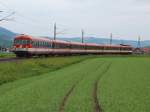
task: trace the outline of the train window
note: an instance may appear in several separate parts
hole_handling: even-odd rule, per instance
[[[17,44],[24,44],[22,45],[26,44],[30,44],[32,42],[29,40],[15,40],[14,43]]]
[[[45,42],[43,42],[43,47],[45,47]]]
[[[39,49],[41,46],[41,42],[38,42]]]
[[[47,42],[48,43],[46,43],[48,48],[51,48],[51,44]]]
[[[40,49],[41,46],[41,42],[38,42],[39,46]]]
[[[48,43],[47,44],[47,45],[50,49],[52,46],[52,44]]]
[[[41,47],[41,42],[39,42],[39,47]]]
[[[32,45],[34,48],[34,42],[32,40]]]
[[[41,41],[40,43],[39,41],[39,47],[43,46],[42,45]]]
[[[36,43],[34,42],[32,42],[33,47],[36,47]]]
[[[42,42],[38,42],[40,43],[40,47],[42,47]]]
[[[46,42],[45,45],[46,47],[50,47],[48,45],[48,42]]]
[[[38,47],[38,42],[34,43],[36,44],[36,47]]]
[[[38,47],[38,42],[36,42],[36,47]]]
[[[41,47],[43,47],[43,42],[41,42]]]

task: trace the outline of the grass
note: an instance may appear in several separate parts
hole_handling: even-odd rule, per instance
[[[4,84],[0,86],[0,112],[59,112],[60,105],[68,91],[75,85],[75,87],[72,91],[65,104],[65,112],[94,112],[94,106],[95,104],[93,100],[93,91],[94,85],[96,80],[100,77],[97,94],[98,100],[104,112],[149,112],[150,110],[150,75],[150,62],[149,64],[150,57],[146,56],[134,57],[103,57],[99,57],[91,58],[83,57],[77,56],[79,57],[66,57],[66,59],[58,57],[54,58],[39,60],[41,59],[31,60],[26,60],[18,63],[22,63],[18,65],[25,67],[24,62],[32,68],[34,67],[37,69],[42,62],[42,70],[41,67],[38,72],[36,72],[37,77],[22,78],[13,82]],[[45,63],[51,63],[55,65],[54,69],[47,68],[46,70]],[[24,72],[28,72],[35,73],[28,69],[25,69]],[[75,64],[70,64],[70,60],[72,60]],[[109,69],[106,68],[112,63]],[[57,63],[60,66],[56,67]],[[67,64],[63,64],[67,61]],[[69,64],[71,66],[65,66]],[[38,75],[42,73],[44,75]],[[108,69],[105,73],[104,71]],[[59,68],[57,71],[57,67]]]
[[[15,54],[11,53],[1,53],[0,51],[0,58],[8,58],[15,57]]]
[[[36,112],[47,111],[54,112],[58,112],[59,106],[68,89],[70,89],[72,85],[82,78],[85,75],[89,72],[84,70],[87,69],[91,71],[95,71],[95,66],[99,66],[102,63],[97,64],[93,67],[92,65],[96,63],[97,60],[87,60],[89,61],[85,61],[78,64],[72,65],[68,67],[61,69],[57,71],[53,72],[43,75],[26,79],[19,80],[12,83],[6,84],[1,86],[0,91],[0,111],[3,112],[5,111],[10,112],[25,112],[29,111]]]
[[[99,101],[101,102],[104,112],[149,112],[150,110],[150,68],[150,62],[149,64],[150,57],[134,57],[130,58],[124,58],[126,59],[121,58],[115,59],[111,59],[112,63],[112,66],[109,71],[101,80],[99,84]]]
[[[16,80],[23,78],[34,76],[40,75],[45,73],[53,71],[59,69],[63,67],[68,66],[71,64],[77,63],[85,59],[90,57],[91,56],[79,57],[80,56],[75,57],[71,56],[73,57],[58,57],[44,58],[30,59],[24,60],[13,62],[1,62],[0,65],[0,84],[1,84]]]

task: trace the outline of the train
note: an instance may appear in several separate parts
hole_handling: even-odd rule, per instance
[[[124,44],[116,45],[103,45],[92,43],[87,43],[73,42],[58,40],[54,40],[47,38],[29,36],[29,35],[22,34],[17,36],[16,36],[13,42],[12,52],[14,52],[15,53],[17,57],[29,57],[38,56],[63,55],[80,55],[97,54],[117,54],[124,55],[132,54],[132,46],[128,45],[122,45]]]

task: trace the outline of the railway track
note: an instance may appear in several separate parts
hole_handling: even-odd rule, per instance
[[[22,58],[13,57],[11,58],[0,58],[0,63],[3,62],[12,62],[24,59]]]

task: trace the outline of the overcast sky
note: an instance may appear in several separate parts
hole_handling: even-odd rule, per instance
[[[63,33],[58,36],[71,37],[80,36],[81,29],[85,29],[85,36],[91,36],[104,37],[109,38],[110,33],[113,32],[114,38],[136,40],[138,35],[142,35],[141,36],[143,40],[150,40],[150,0],[0,0],[0,10],[4,10],[6,12],[0,14],[0,17],[14,11],[17,13],[12,17],[14,20],[8,22],[4,21],[0,23],[0,25],[13,31],[19,33],[24,33],[32,35],[36,35],[53,36],[53,24],[57,21],[58,33]]]

